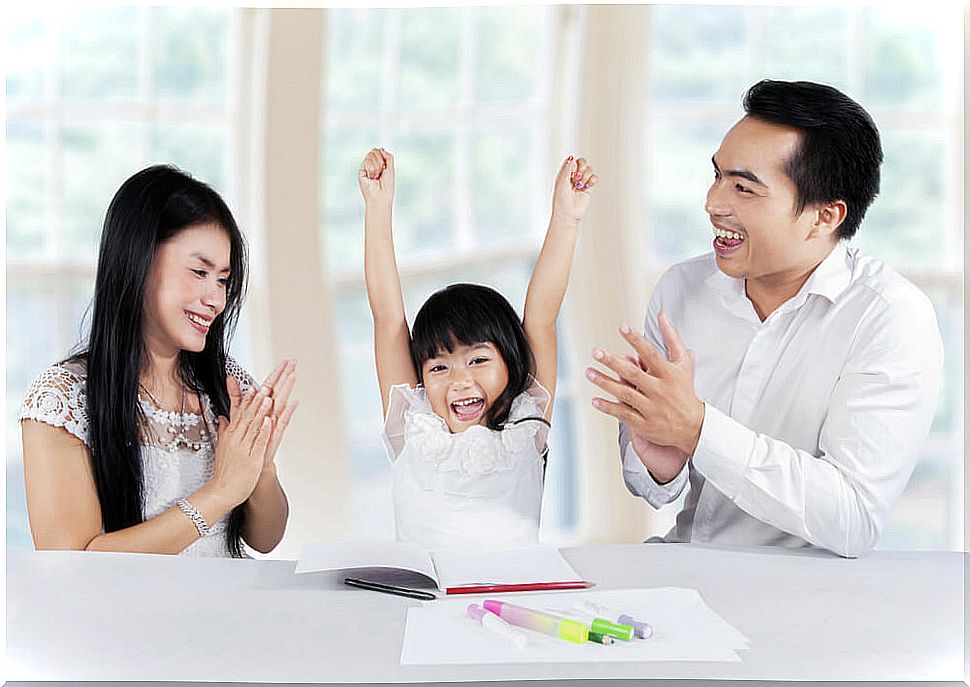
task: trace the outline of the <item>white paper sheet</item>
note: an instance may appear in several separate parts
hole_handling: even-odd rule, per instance
[[[570,608],[576,602],[583,599],[619,610],[652,625],[654,635],[649,639],[620,642],[607,646],[592,643],[576,644],[526,630],[528,644],[522,649],[515,648],[476,623],[467,615],[466,608],[469,603],[481,603],[485,597],[449,598],[428,602],[419,608],[409,607],[400,663],[410,665],[457,664],[658,661],[702,661],[741,662],[736,650],[749,648],[748,639],[708,607],[696,590],[673,587],[662,588],[532,594],[505,594],[501,600],[535,609]]]
[[[432,556],[442,589],[455,586],[474,584],[510,584],[540,582],[581,581],[580,577],[555,548],[544,546],[538,546],[507,551],[459,552],[433,552]]]

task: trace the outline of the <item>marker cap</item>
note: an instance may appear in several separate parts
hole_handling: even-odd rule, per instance
[[[644,639],[649,638],[653,633],[652,628],[649,624],[635,620],[635,619],[628,615],[623,614],[618,617],[618,622],[632,627],[637,638]]]

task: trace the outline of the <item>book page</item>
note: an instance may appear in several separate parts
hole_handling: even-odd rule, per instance
[[[335,544],[325,543],[306,543],[294,573],[302,573],[322,571],[372,569],[378,568],[402,570],[420,573],[438,584],[438,578],[433,564],[427,552],[415,545],[402,542],[348,542]]]
[[[456,551],[452,552],[438,551],[431,554],[441,590],[451,587],[483,584],[513,584],[568,581],[581,581],[580,577],[555,548],[543,546],[503,551]]]

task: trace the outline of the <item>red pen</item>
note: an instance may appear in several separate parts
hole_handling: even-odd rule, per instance
[[[495,593],[528,591],[585,589],[593,586],[595,583],[584,581],[561,581],[557,582],[546,582],[511,584],[477,585],[470,585],[446,588],[446,594],[464,594]]]

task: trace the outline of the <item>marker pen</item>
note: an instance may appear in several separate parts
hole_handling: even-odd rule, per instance
[[[489,600],[483,602],[484,608],[499,616],[510,624],[539,632],[571,642],[582,643],[588,640],[589,628],[581,622],[497,600]]]
[[[584,623],[590,627],[590,632],[604,635],[608,635],[624,641],[629,641],[633,639],[635,631],[631,625],[615,623],[606,618],[576,610],[562,614]]]
[[[504,639],[514,646],[519,649],[525,647],[527,640],[527,636],[522,632],[514,628],[499,616],[491,612],[486,610],[475,604],[470,604],[467,608],[468,614],[477,622],[490,631]]]
[[[592,601],[583,600],[576,603],[573,607],[583,613],[592,614],[599,617],[605,618],[613,622],[633,627],[634,632],[634,636],[641,639],[649,638],[653,633],[652,627],[647,623],[639,621],[629,615],[613,609],[590,602]]]

